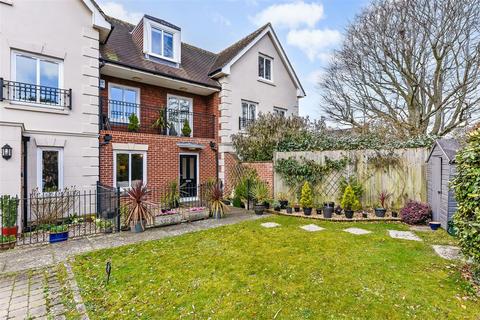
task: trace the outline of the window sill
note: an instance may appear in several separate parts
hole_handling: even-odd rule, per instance
[[[264,83],[275,87],[276,86],[272,80],[268,80],[263,78],[258,78],[258,81]]]
[[[11,101],[9,105],[5,106],[5,108],[9,109],[13,109],[25,111],[32,111],[37,112],[50,113],[67,115],[71,112],[68,108],[45,105],[40,104],[30,103],[15,102]]]

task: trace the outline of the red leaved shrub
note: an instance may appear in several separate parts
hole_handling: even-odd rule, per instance
[[[400,213],[402,221],[408,224],[423,224],[427,222],[431,217],[431,209],[428,204],[412,200],[409,200],[406,204],[401,210]]]

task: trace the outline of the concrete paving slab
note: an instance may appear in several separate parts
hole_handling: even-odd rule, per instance
[[[299,227],[302,229],[309,232],[315,232],[325,230],[325,228],[320,227],[314,224],[308,224],[310,225],[306,225]]]
[[[352,227],[353,228],[348,228],[343,230],[343,231],[356,235],[362,235],[371,233],[372,232],[364,229]]]
[[[462,258],[461,252],[459,247],[447,245],[434,245],[432,246],[437,255],[438,255],[443,258],[449,260],[458,260]]]
[[[413,241],[422,241],[422,239],[420,238],[412,232],[410,231],[404,231],[392,230],[388,230],[389,236],[396,239],[410,240]]]

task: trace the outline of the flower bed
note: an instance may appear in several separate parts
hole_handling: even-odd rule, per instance
[[[305,218],[312,219],[332,221],[341,222],[348,222],[357,221],[355,222],[364,221],[364,222],[371,221],[401,221],[401,217],[392,217],[390,212],[386,214],[383,218],[376,217],[373,211],[368,211],[366,219],[362,216],[362,212],[354,212],[353,219],[346,218],[344,214],[341,215],[333,214],[332,218],[324,218],[323,214],[316,214],[306,215],[302,212],[298,212],[288,213],[284,210],[277,211],[273,210],[268,210],[269,213],[280,215],[292,216]]]

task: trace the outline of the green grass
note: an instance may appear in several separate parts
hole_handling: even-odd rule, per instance
[[[480,314],[480,303],[468,294],[468,285],[460,278],[459,265],[435,256],[430,244],[453,243],[443,230],[434,234],[416,232],[425,240],[421,242],[390,239],[386,229],[407,230],[407,226],[394,223],[349,223],[315,222],[328,229],[311,234],[298,228],[315,221],[277,216],[151,242],[94,252],[76,258],[73,267],[91,319],[344,319],[477,319]],[[341,231],[351,225],[370,230],[372,234],[357,236]],[[112,275],[109,285],[105,285],[105,262],[112,261]],[[281,228],[265,229],[259,225],[265,221],[274,221],[281,224]]]

